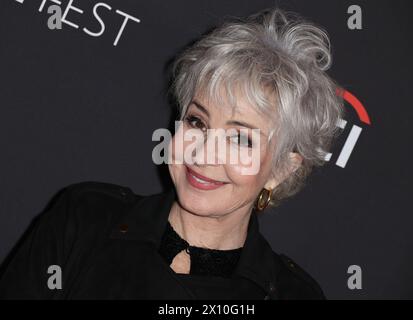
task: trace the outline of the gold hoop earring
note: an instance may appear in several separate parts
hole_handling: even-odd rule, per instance
[[[265,188],[261,190],[261,191],[256,202],[256,209],[259,211],[263,211],[269,204],[271,200],[273,190],[271,188],[267,189]]]

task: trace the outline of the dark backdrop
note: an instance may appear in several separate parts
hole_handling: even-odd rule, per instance
[[[104,0],[112,9],[99,8],[99,13],[105,25],[105,32],[98,38],[84,33],[83,28],[96,32],[100,30],[99,22],[94,18],[92,8],[99,0],[75,0],[71,4],[83,10],[83,15],[71,9],[66,18],[80,28],[63,24],[63,30],[49,30],[47,8],[54,3],[47,1],[43,11],[38,11],[43,0],[0,0],[0,261],[4,258],[35,216],[42,211],[55,193],[67,184],[89,180],[105,181],[131,187],[135,193],[148,194],[159,192],[168,186],[167,171],[162,171],[152,163],[151,152],[156,143],[151,140],[152,132],[157,128],[170,127],[175,115],[165,93],[168,82],[168,63],[179,50],[221,21],[227,15],[243,16],[275,4],[285,9],[296,11],[329,30],[333,47],[334,63],[330,73],[344,88],[356,96],[364,106],[370,118],[370,124],[361,121],[352,105],[348,103],[348,122],[330,160],[322,170],[316,170],[301,193],[261,217],[261,229],[276,251],[286,253],[318,279],[329,299],[413,298],[413,257],[410,160],[411,154],[411,77],[412,65],[411,52],[410,1],[266,1],[213,0],[203,1],[179,0],[172,1]],[[363,129],[344,169],[336,161],[352,128]],[[363,15],[363,30],[349,30],[347,8],[353,4],[360,5]],[[362,290],[350,290],[347,286],[349,265],[359,265],[362,271]],[[140,19],[140,23],[129,20],[116,46],[112,45],[125,18],[116,9]],[[62,8],[66,7],[70,0],[62,0]]]

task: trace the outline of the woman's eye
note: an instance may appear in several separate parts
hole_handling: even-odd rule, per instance
[[[207,129],[206,128],[204,124],[199,118],[195,116],[190,115],[185,118],[186,121],[191,127],[203,130]]]
[[[232,142],[240,145],[245,147],[252,148],[252,143],[251,139],[247,138],[249,137],[244,135],[238,134],[231,137],[230,138]]]

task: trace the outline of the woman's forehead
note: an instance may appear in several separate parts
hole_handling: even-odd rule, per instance
[[[267,85],[263,85],[257,88],[252,88],[247,79],[243,79],[236,82],[221,81],[219,85],[212,87],[209,84],[199,87],[195,90],[194,97],[195,97],[213,106],[225,107],[233,112],[237,112],[241,113],[252,112],[260,113],[264,109],[270,109],[271,106],[275,108],[276,100],[276,89]],[[265,104],[267,108],[263,108]]]
[[[268,110],[263,110],[258,106],[250,102],[244,94],[242,94],[240,90],[234,91],[232,101],[223,89],[218,96],[211,96],[199,90],[195,95],[192,101],[196,108],[205,109],[210,116],[211,117],[215,116],[223,120],[242,120],[244,122],[250,123],[256,127],[269,132],[274,123],[273,118],[268,114]],[[275,118],[275,105],[273,115]]]

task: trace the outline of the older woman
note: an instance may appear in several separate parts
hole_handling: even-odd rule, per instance
[[[313,167],[321,165],[337,131],[336,124],[343,114],[342,101],[336,95],[336,84],[325,72],[331,64],[329,41],[324,31],[292,14],[276,9],[266,9],[245,19],[231,19],[179,54],[173,66],[174,78],[171,90],[179,107],[181,124],[169,145],[169,171],[175,188],[165,192],[148,196],[135,195],[129,188],[101,182],[84,182],[68,186],[35,224],[8,263],[0,281],[0,298],[118,299],[323,299],[324,295],[318,283],[289,258],[275,253],[259,231],[257,214],[268,206],[275,206],[298,191]],[[183,156],[190,146],[189,142],[180,138],[191,130],[199,133],[205,138],[196,151],[190,150],[190,158]],[[215,152],[208,143],[214,129],[226,129],[223,152]],[[243,151],[244,161],[231,162],[225,156],[234,150]],[[254,159],[259,169],[253,172],[247,172]],[[205,155],[212,155],[210,159],[223,161],[205,161]]]

